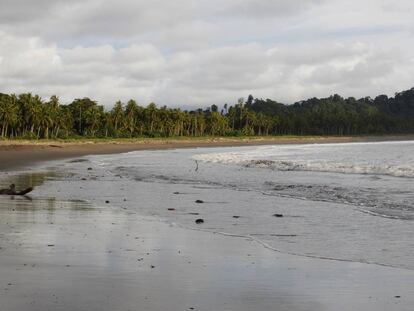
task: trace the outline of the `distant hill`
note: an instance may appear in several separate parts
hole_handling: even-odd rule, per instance
[[[386,95],[380,95],[373,99],[369,97],[362,98],[358,100],[352,97],[346,99],[336,94],[326,98],[313,98],[301,101],[291,105],[285,105],[269,99],[255,99],[250,95],[246,104],[251,110],[258,114],[263,114],[272,118],[277,117],[280,121],[279,133],[284,133],[307,134],[328,134],[344,135],[378,133],[410,133],[414,132],[414,87],[409,90],[401,92],[390,98]]]

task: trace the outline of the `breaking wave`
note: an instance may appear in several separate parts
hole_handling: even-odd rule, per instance
[[[240,165],[247,168],[260,168],[281,171],[302,171],[327,172],[349,174],[360,174],[383,175],[387,175],[397,177],[401,177],[414,178],[414,165],[396,165],[384,163],[366,163],[362,162],[358,163],[340,163],[332,161],[302,160],[249,159],[244,155],[231,153],[223,154],[205,154],[193,156],[194,160],[212,163],[231,164]]]

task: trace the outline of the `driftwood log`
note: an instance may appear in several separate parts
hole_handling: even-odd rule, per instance
[[[12,184],[6,189],[0,189],[0,195],[24,195],[32,191],[33,189],[34,188],[30,187],[24,190],[20,191],[16,191],[15,185],[13,184]]]

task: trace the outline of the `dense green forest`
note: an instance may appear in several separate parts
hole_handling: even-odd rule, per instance
[[[221,110],[215,104],[206,109],[186,111],[177,108],[157,107],[153,102],[144,107],[131,100],[126,103],[116,102],[112,109],[107,110],[95,101],[88,98],[76,99],[70,104],[62,104],[57,96],[53,96],[47,101],[38,96],[28,93],[17,95],[0,94],[0,129],[2,138],[35,138],[102,137],[141,137],[208,136],[293,135],[356,135],[414,133],[414,88],[397,94],[392,99],[383,94],[373,99],[369,97],[360,99],[350,98],[345,99],[338,95],[320,99],[313,98],[290,105],[285,105],[269,99],[255,99],[251,94],[247,100],[239,99],[237,104],[233,105],[224,104]]]

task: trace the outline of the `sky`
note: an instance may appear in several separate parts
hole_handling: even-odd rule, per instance
[[[57,94],[65,104],[76,98],[89,97],[110,108],[116,100],[126,101],[132,99],[143,105],[153,102],[173,107],[203,107],[212,105],[233,104],[241,97],[269,98],[288,104],[311,97],[325,97],[337,93],[345,97],[374,97],[380,94],[390,95],[414,87],[414,1],[408,0],[173,0],[0,0],[0,93],[15,93],[32,92],[46,98]]]

